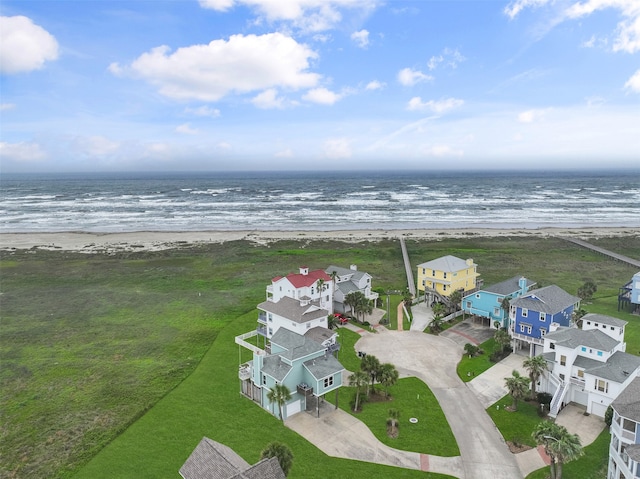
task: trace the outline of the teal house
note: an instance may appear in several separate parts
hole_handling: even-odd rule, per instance
[[[510,300],[526,294],[536,283],[518,275],[509,279],[482,289],[463,297],[462,308],[465,313],[489,319],[490,327],[494,329],[505,328],[508,326],[508,310],[505,310],[502,305],[505,298]]]
[[[246,341],[256,335],[256,330],[237,337],[234,341],[241,346],[252,351],[252,360],[241,364],[239,370],[240,388],[241,394],[279,418],[280,414],[278,404],[269,401],[268,395],[276,384],[285,385],[291,393],[291,397],[282,408],[284,419],[302,411],[319,415],[325,395],[338,390],[342,385],[342,379],[344,368],[331,352],[329,347],[323,345],[321,341],[322,337],[314,334],[313,330],[303,336],[281,326],[273,335],[264,350]]]

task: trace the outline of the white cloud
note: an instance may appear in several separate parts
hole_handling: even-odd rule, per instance
[[[118,77],[123,76],[125,72],[118,62],[112,62],[107,68],[109,72]]]
[[[219,109],[212,108],[208,106],[204,105],[196,108],[191,108],[189,107],[185,108],[185,113],[195,115],[195,116],[216,118],[219,117],[221,113]]]
[[[457,68],[458,64],[466,60],[466,58],[460,53],[458,49],[445,48],[441,54],[437,56],[432,56],[429,60],[427,64],[429,70],[433,70],[441,66],[453,69]]]
[[[269,22],[284,21],[299,29],[309,32],[318,32],[334,28],[342,19],[341,10],[349,9],[367,13],[375,9],[382,2],[379,0],[200,0],[200,5],[204,8],[208,8],[220,11],[226,11],[236,5],[241,5],[253,9],[259,17],[258,22],[263,18]]]
[[[565,20],[582,18],[593,14],[598,11],[608,9],[618,10],[623,18],[617,25],[612,48],[614,52],[621,51],[632,53],[640,51],[640,1],[636,0],[585,0],[575,2],[560,11],[551,21],[550,26],[552,27]],[[549,5],[558,5],[552,0],[515,0],[504,9],[504,13],[512,19],[526,8],[534,8]],[[565,4],[559,3],[560,8]],[[589,47],[589,42],[585,45]]]
[[[295,155],[293,155],[293,151],[290,149],[289,148],[276,152],[274,156],[277,158],[291,158]]]
[[[366,48],[369,44],[369,33],[368,31],[363,29],[363,30],[358,31],[351,34],[351,39],[361,48]]]
[[[251,101],[257,108],[266,109],[280,109],[284,108],[284,99],[277,96],[277,89],[268,89],[254,97]]]
[[[0,142],[0,160],[22,163],[27,163],[40,161],[47,158],[47,154],[42,149],[40,145],[32,142],[31,143],[23,142],[16,143]]]
[[[640,69],[638,70],[637,70],[625,84],[625,88],[631,91],[636,93],[640,93]]]
[[[342,95],[338,94],[327,89],[323,87],[319,88],[313,89],[303,96],[304,100],[319,104],[330,105],[334,104],[342,98]]]
[[[190,123],[187,123],[177,126],[175,131],[178,133],[191,135],[195,135],[199,133],[199,130],[191,127]]]
[[[595,45],[596,40],[595,35],[592,35],[590,39],[582,43],[581,46],[585,48],[593,48]]]
[[[419,111],[428,110],[438,114],[447,112],[453,109],[458,108],[464,104],[464,100],[453,98],[443,99],[438,101],[430,100],[424,103],[420,97],[413,97],[408,103],[407,110],[412,111]]]
[[[121,145],[120,143],[109,139],[99,135],[95,135],[95,136],[81,137],[76,138],[72,145],[72,149],[84,155],[94,157],[102,157],[111,155],[119,149]]]
[[[397,78],[400,84],[404,86],[412,86],[420,82],[433,80],[432,76],[424,74],[423,72],[409,68],[404,68],[398,73]]]
[[[516,0],[505,6],[504,13],[512,19],[516,17],[521,11],[527,8],[535,8],[546,5],[553,0]]]
[[[309,62],[317,57],[316,53],[305,45],[297,43],[294,39],[278,32],[264,35],[233,35],[227,40],[215,40],[206,45],[196,45],[180,48],[171,54],[168,46],[157,47],[137,58],[129,67],[132,72],[160,88],[160,93],[168,97],[180,100],[216,101],[231,93],[244,93],[276,87],[295,89],[314,87],[317,83],[321,75],[308,72]]]
[[[545,116],[549,109],[530,109],[519,113],[517,118],[520,123],[532,123],[540,120]]]
[[[326,140],[324,144],[324,153],[327,158],[336,159],[341,159],[350,158],[352,154],[351,146],[349,140],[346,138],[335,138]]]
[[[7,17],[3,15],[0,19],[0,73],[11,74],[36,70],[42,68],[46,61],[52,61],[58,59],[58,44],[54,36],[41,27],[33,23],[31,19],[22,16]]]
[[[385,87],[385,84],[376,80],[374,80],[370,82],[365,86],[365,89],[370,91],[382,89]]]
[[[4,103],[0,104],[0,111],[5,111],[9,110],[14,109],[16,105],[12,103]]]
[[[463,150],[459,149],[455,149],[449,146],[445,145],[436,145],[432,147],[426,149],[426,154],[430,156],[441,157],[462,157],[464,154]]]

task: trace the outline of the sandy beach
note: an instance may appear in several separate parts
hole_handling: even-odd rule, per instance
[[[285,231],[195,231],[173,232],[146,231],[113,233],[67,232],[35,233],[0,233],[0,250],[32,249],[63,250],[89,253],[100,252],[139,251],[151,251],[186,248],[196,245],[242,240],[246,240],[261,244],[267,244],[281,240],[336,240],[348,242],[377,241],[396,238],[434,240],[446,238],[493,237],[515,237],[532,236],[539,237],[568,236],[586,240],[603,237],[640,237],[640,228],[574,228],[504,229],[488,229],[455,229],[443,230],[429,229],[395,230]]]

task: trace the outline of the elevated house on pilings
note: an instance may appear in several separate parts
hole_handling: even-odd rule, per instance
[[[620,288],[618,298],[618,311],[629,309],[632,314],[640,314],[640,272],[637,272],[629,282]]]

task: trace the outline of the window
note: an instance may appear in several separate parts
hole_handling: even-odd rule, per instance
[[[471,301],[467,301],[466,303],[466,307],[470,309],[472,307],[472,303]]]
[[[268,335],[271,336],[273,335],[273,330],[270,326],[270,328],[268,328]]]
[[[566,364],[566,357],[565,355],[561,355],[560,358],[560,364],[561,366],[565,366]]]
[[[333,385],[334,381],[333,375],[324,379],[324,388],[327,388]]]
[[[584,347],[581,347],[581,351],[584,352],[586,352],[586,347],[582,346]]]
[[[522,323],[520,325],[520,332],[524,333],[531,334],[532,330],[532,327],[533,326]]]
[[[583,378],[584,376],[584,370],[579,370],[577,371],[577,375],[579,378]]]
[[[528,309],[524,308],[522,310],[522,317],[528,317]]]
[[[480,299],[480,294],[476,294],[475,297],[478,299]]]
[[[265,385],[266,385],[267,381],[266,379],[266,375],[262,374],[262,384]]]
[[[555,348],[555,343],[551,342],[549,345],[550,349],[554,350]]]
[[[635,433],[636,429],[636,423],[633,421],[625,418],[623,419],[622,428],[625,430],[630,432]]]
[[[443,291],[446,291],[447,289],[447,285],[443,285]]]
[[[310,329],[311,323],[309,322],[306,323],[306,328],[309,329]]]
[[[608,383],[605,381],[600,379],[596,379],[595,382],[595,389],[601,392],[608,393]]]
[[[500,310],[501,312],[500,308],[494,308],[494,316],[500,316]]]
[[[591,325],[591,321],[587,321],[587,325]]]
[[[540,328],[540,333],[541,337],[544,337],[546,334],[547,330],[544,328]]]
[[[603,356],[603,352],[601,351],[597,351],[597,356],[601,357]]]
[[[563,373],[559,374],[559,378],[563,381],[565,380],[565,374],[561,374]]]
[[[268,321],[271,322],[273,321],[273,318],[271,313],[268,313]]]
[[[447,274],[445,271],[443,274],[443,278],[446,279],[447,279]]]
[[[539,318],[541,322],[545,322],[546,320],[546,314],[541,312],[539,315]]]
[[[422,268],[422,274],[425,275],[426,273],[426,269],[424,268]]]
[[[606,329],[606,325],[604,323],[602,326],[603,329]]]
[[[434,270],[432,270],[432,276],[435,277],[436,275],[436,271]]]

